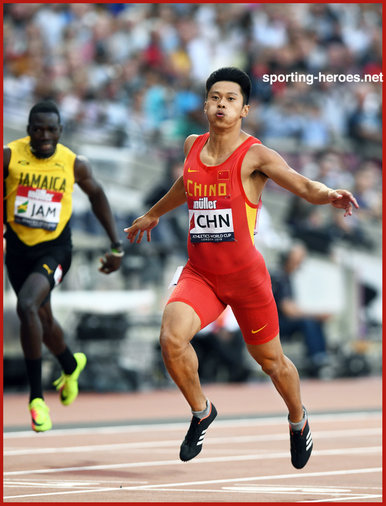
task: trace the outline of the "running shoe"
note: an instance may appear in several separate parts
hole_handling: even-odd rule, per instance
[[[75,353],[74,357],[77,363],[77,367],[72,374],[64,374],[64,371],[58,379],[53,382],[53,384],[60,393],[60,397],[62,405],[71,405],[76,398],[78,394],[78,379],[80,374],[83,370],[86,364],[87,360],[85,353]]]
[[[213,421],[217,415],[216,407],[211,403],[210,412],[208,416],[201,419],[197,417],[193,416],[191,422],[189,429],[180,448],[180,459],[183,461],[189,461],[199,454],[201,450],[206,432],[209,426]]]
[[[45,402],[42,398],[34,398],[29,404],[29,409],[31,416],[31,421],[32,429],[37,432],[43,432],[52,429],[52,423],[49,414],[49,409]]]
[[[312,437],[307,417],[302,429],[297,431],[293,430],[290,425],[290,438],[291,460],[292,464],[295,468],[300,469],[304,467],[307,463],[310,457],[313,448],[313,444]]]

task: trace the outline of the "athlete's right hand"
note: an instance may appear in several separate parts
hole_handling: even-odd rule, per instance
[[[136,242],[140,243],[145,232],[147,233],[147,239],[150,243],[151,239],[151,231],[158,223],[160,219],[151,216],[146,214],[134,220],[131,226],[124,229],[127,234],[127,237],[132,244],[136,239],[138,232],[139,234]]]

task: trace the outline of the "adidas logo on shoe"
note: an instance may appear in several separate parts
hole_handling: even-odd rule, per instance
[[[308,421],[307,417],[302,429],[297,431],[293,430],[290,425],[290,442],[291,460],[292,464],[295,468],[300,469],[304,467],[307,463],[311,455],[313,447],[313,442],[311,433]]]
[[[189,429],[180,448],[180,459],[183,461],[188,461],[192,459],[201,452],[204,439],[209,426],[217,416],[217,412],[215,407],[211,402],[211,407],[209,415],[202,419],[193,416],[191,422]]]

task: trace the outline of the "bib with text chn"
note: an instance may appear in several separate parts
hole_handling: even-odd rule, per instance
[[[241,168],[245,155],[253,144],[260,144],[259,140],[250,136],[221,164],[214,166],[207,166],[201,161],[200,156],[202,150],[209,137],[208,133],[196,138],[185,161],[184,168],[184,183],[189,212],[189,226],[188,251],[191,262],[196,266],[212,272],[218,271],[231,272],[235,264],[244,265],[253,256],[254,248],[254,238],[257,228],[258,212],[262,203],[254,204],[249,201],[244,191],[241,180]]]

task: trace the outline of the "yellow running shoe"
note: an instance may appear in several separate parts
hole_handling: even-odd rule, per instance
[[[60,393],[60,397],[62,405],[70,405],[76,398],[78,394],[78,379],[80,374],[86,365],[87,359],[85,353],[75,353],[74,357],[77,363],[77,366],[75,370],[72,374],[62,374],[58,379],[53,382],[53,384]]]
[[[32,429],[37,432],[43,432],[52,429],[52,423],[49,414],[49,409],[45,402],[42,398],[34,398],[29,404],[29,408],[31,415],[31,421]]]

